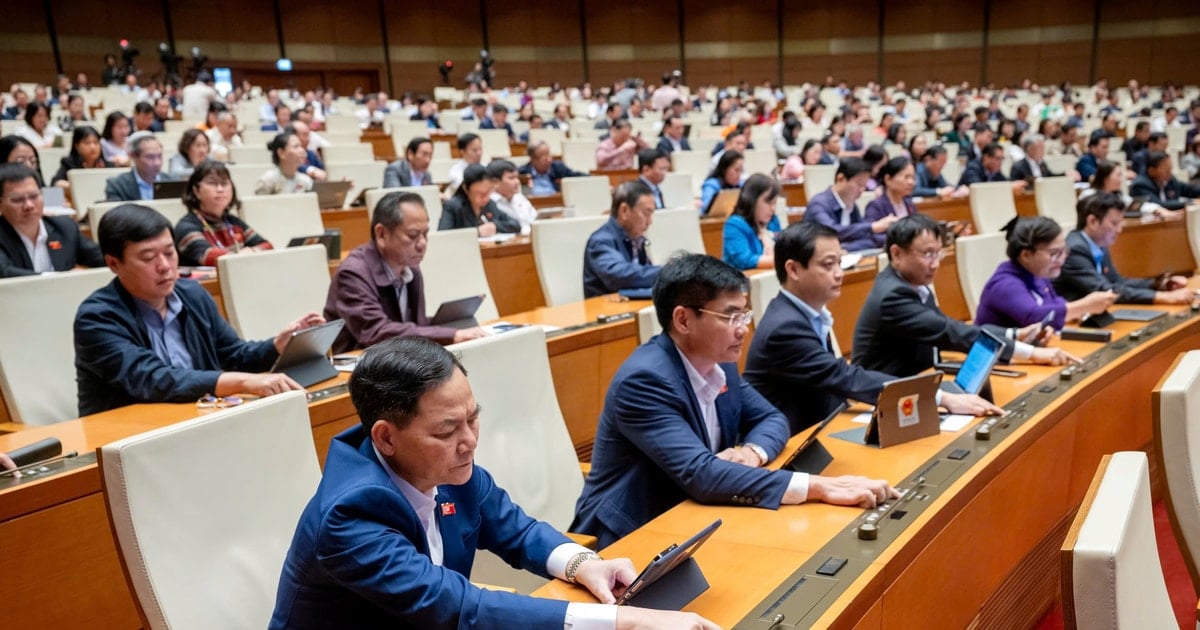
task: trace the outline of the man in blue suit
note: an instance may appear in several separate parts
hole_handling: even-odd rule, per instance
[[[150,132],[138,132],[130,137],[129,142],[131,159],[133,163],[130,171],[108,179],[105,186],[105,201],[128,201],[151,200],[155,197],[153,185],[155,182],[170,181],[170,177],[162,172],[163,154],[161,142]]]
[[[850,252],[883,247],[887,228],[899,218],[890,214],[873,222],[864,221],[856,202],[866,188],[871,175],[869,166],[860,158],[848,157],[839,162],[833,186],[809,199],[804,216],[804,221],[812,221],[832,227],[837,231],[842,247]]]
[[[637,576],[629,559],[604,560],[551,527],[526,515],[485,470],[472,464],[479,433],[479,410],[463,368],[453,355],[428,338],[398,338],[381,343],[364,352],[349,381],[349,393],[362,424],[333,438],[321,483],[302,514],[284,565],[270,628],[547,628],[717,628],[696,615],[607,605]],[[516,567],[583,585],[605,605],[570,603],[481,589],[468,581],[476,549],[489,549]]]
[[[775,270],[781,286],[780,292],[769,304],[755,331],[746,362],[745,379],[788,418],[792,433],[796,433],[820,421],[848,398],[874,404],[885,383],[897,378],[889,374],[850,364],[834,352],[832,315],[826,305],[840,295],[843,275],[840,263],[842,252],[835,229],[812,222],[802,222],[790,226],[775,238]],[[938,402],[952,412],[977,415],[1002,413],[1000,409],[974,394],[955,394],[938,391]]]
[[[614,192],[611,219],[589,236],[584,253],[583,285],[585,297],[593,297],[625,290],[647,290],[652,287],[661,267],[650,262],[646,249],[647,242],[645,234],[652,222],[655,206],[653,191],[643,182],[635,180],[620,184]]]
[[[528,175],[530,179],[529,185],[532,196],[552,195],[561,191],[561,179],[568,177],[577,177],[586,176],[586,173],[575,171],[565,165],[562,161],[553,159],[549,145],[543,140],[532,140],[527,146],[527,152],[530,158],[528,162],[517,169],[520,175]]]
[[[738,375],[736,364],[751,317],[747,309],[746,280],[742,273],[714,257],[693,254],[679,257],[665,265],[654,288],[654,307],[664,332],[638,348],[616,373],[609,387],[597,430],[590,473],[578,503],[572,530],[597,536],[603,548],[688,498],[704,503],[751,505],[770,509],[811,500],[870,507],[897,494],[886,482],[851,476],[831,478],[761,468],[782,451],[790,435],[786,418]]]
[[[682,117],[675,115],[671,115],[665,120],[662,135],[658,143],[656,148],[667,155],[675,151],[691,151],[689,140],[684,136],[685,126]]]

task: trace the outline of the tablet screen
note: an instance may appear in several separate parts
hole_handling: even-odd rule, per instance
[[[955,378],[955,382],[961,390],[967,393],[977,394],[982,387],[995,363],[1003,349],[1003,343],[992,335],[984,333],[980,335],[973,344]]]

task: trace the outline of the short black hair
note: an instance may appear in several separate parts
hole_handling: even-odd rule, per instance
[[[946,150],[942,144],[933,144],[927,148],[921,159],[923,161],[937,158],[946,153]]]
[[[497,103],[492,106],[492,111],[493,115],[497,113],[502,113],[507,114],[509,110],[505,104]]]
[[[486,168],[488,179],[499,180],[508,172],[518,172],[518,168],[513,162],[502,159],[497,159],[489,163]]]
[[[632,209],[636,206],[637,202],[644,196],[652,196],[653,193],[649,186],[639,179],[634,179],[619,184],[613,192],[612,199],[611,216],[616,217],[622,204],[626,204]]]
[[[715,178],[720,182],[722,187],[724,187],[724,177],[727,171],[735,165],[740,160],[744,159],[743,153],[732,149],[723,151],[719,158],[716,165],[707,177]]]
[[[921,214],[912,214],[898,220],[889,227],[886,234],[885,250],[891,260],[891,247],[895,245],[904,248],[910,247],[915,239],[922,233],[929,233],[936,237],[940,243],[944,236],[945,231],[942,225],[927,215]]]
[[[1147,153],[1146,164],[1146,168],[1156,168],[1165,160],[1169,159],[1169,153],[1162,151],[1151,151]]]
[[[776,235],[774,264],[777,278],[781,284],[787,280],[786,264],[787,260],[794,260],[802,266],[807,268],[815,251],[815,245],[818,238],[829,238],[838,239],[838,233],[834,228],[815,221],[800,221],[789,226]]]
[[[85,125],[76,126],[72,134],[71,148],[68,155],[74,160],[82,160],[82,156],[80,155],[77,147],[82,142],[90,138],[95,138],[99,140],[101,136],[93,127]],[[102,154],[100,159],[103,160]]]
[[[875,144],[867,147],[860,159],[866,166],[868,170],[873,170],[877,164],[880,164],[888,158],[887,152],[882,146]]]
[[[24,120],[27,126],[32,129],[33,125],[33,119],[39,111],[45,111],[48,117],[50,112],[48,107],[37,101],[30,101],[27,106],[24,113]]]
[[[1087,147],[1091,148],[1098,145],[1102,141],[1107,139],[1111,136],[1102,129],[1097,129],[1090,134]]]
[[[181,203],[191,211],[199,210],[200,202],[194,191],[199,186],[201,181],[210,175],[215,175],[229,183],[231,191],[231,200],[229,206],[222,211],[226,211],[240,209],[240,201],[231,174],[226,165],[222,162],[207,158],[196,165],[181,196]]]
[[[382,225],[390,232],[398,226],[403,224],[403,213],[400,206],[405,203],[414,203],[425,209],[424,199],[418,193],[410,192],[392,192],[387,194],[378,201],[372,213],[370,230],[373,238],[376,225]]]
[[[153,106],[149,103],[144,101],[140,101],[136,103],[133,110],[135,114],[153,114]]]
[[[164,231],[171,232],[171,222],[160,213],[148,207],[134,203],[126,203],[109,210],[99,221],[97,239],[101,252],[122,261],[126,244],[142,242],[160,236]]]
[[[1004,150],[1003,146],[998,143],[992,142],[984,147],[981,152],[981,157],[996,157],[997,152],[998,153],[1002,154]]]
[[[180,155],[186,160],[188,160],[188,153],[193,144],[203,135],[207,143],[208,140],[203,131],[194,128],[186,130],[181,136],[177,148]]]
[[[389,339],[367,349],[360,357],[348,383],[348,391],[361,423],[368,435],[377,420],[384,420],[401,429],[407,426],[417,413],[420,400],[425,394],[447,382],[457,369],[465,375],[466,370],[455,356],[436,342],[424,337],[403,337]]]
[[[476,134],[468,132],[460,135],[457,140],[457,146],[460,151],[464,151],[472,142],[479,139],[481,137]]]
[[[640,171],[652,166],[659,159],[669,159],[669,155],[661,150],[656,148],[641,149],[638,153],[638,170]]]
[[[421,145],[428,143],[432,144],[431,138],[419,136],[411,139],[406,147],[406,154],[415,154]]]
[[[15,184],[25,181],[27,179],[33,179],[36,183],[38,179],[37,173],[27,165],[19,163],[0,163],[0,194],[4,193],[8,184],[12,183]]]
[[[909,158],[901,155],[890,159],[881,167],[878,173],[878,181],[881,185],[885,183],[888,177],[896,177],[906,168],[912,163]]]
[[[1149,135],[1147,139],[1147,143],[1156,143],[1167,139],[1167,134],[1163,132],[1154,132]]]
[[[1135,126],[1135,133],[1141,131],[1150,129],[1150,123],[1147,121],[1138,121]]]
[[[101,136],[103,139],[111,141],[113,138],[114,127],[122,120],[128,120],[122,112],[114,111],[107,115]]]
[[[840,160],[834,177],[841,176],[847,180],[864,173],[870,174],[871,167],[862,159],[855,157],[847,157]]]
[[[1053,242],[1062,232],[1061,226],[1055,221],[1049,218],[1041,216],[1034,217],[1016,217],[1003,227],[1007,239],[1006,254],[1013,263],[1018,263],[1021,252],[1028,250],[1032,251],[1043,245]]]
[[[487,106],[488,102],[483,98],[475,98],[470,101],[470,105],[473,107]]]
[[[746,293],[748,286],[748,279],[744,274],[728,264],[714,257],[702,254],[685,254],[671,259],[662,267],[652,290],[652,298],[658,321],[666,333],[672,330],[672,314],[675,307],[680,306],[695,308],[701,307],[722,294],[728,292]]]
[[[1082,230],[1087,226],[1087,217],[1092,216],[1102,222],[1109,212],[1115,209],[1124,211],[1125,205],[1118,193],[1106,193],[1096,194],[1079,201],[1076,208],[1077,212],[1077,229]]]

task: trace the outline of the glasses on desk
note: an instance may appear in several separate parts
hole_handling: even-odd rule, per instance
[[[221,409],[239,406],[244,403],[244,399],[238,396],[231,396],[219,397],[207,394],[198,400],[196,404],[198,409]]]

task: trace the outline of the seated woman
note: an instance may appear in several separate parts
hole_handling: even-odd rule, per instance
[[[879,172],[888,159],[888,155],[885,149],[880,145],[869,145],[862,155],[863,161],[869,169],[870,176],[867,181],[866,190],[873,191],[877,189],[879,185]]]
[[[107,116],[101,136],[100,146],[105,160],[118,167],[128,166],[130,162],[127,147],[127,140],[131,130],[129,121],[123,113],[114,111]]]
[[[1097,163],[1097,169],[1089,182],[1089,187],[1080,192],[1079,199],[1081,201],[1099,193],[1114,193],[1120,197],[1127,208],[1132,202],[1132,198],[1122,190],[1122,185],[1125,180],[1125,167],[1122,163],[1106,160],[1102,160]]]
[[[714,199],[721,190],[740,188],[744,161],[742,152],[734,150],[727,150],[721,156],[716,166],[702,184],[701,203],[702,213],[706,215]]]
[[[811,138],[806,141],[798,154],[788,157],[781,170],[781,179],[785,181],[802,180],[805,166],[819,164],[823,149],[819,139]]]
[[[39,187],[44,187],[45,185],[40,167],[40,159],[36,148],[25,138],[15,135],[0,137],[0,163],[18,163],[23,164],[33,170]]]
[[[757,173],[748,178],[741,190],[735,210],[724,225],[723,254],[724,261],[741,270],[774,268],[774,240],[781,227],[775,211],[777,198],[781,190],[779,183],[765,174]]]
[[[928,139],[924,134],[918,133],[913,136],[909,141],[907,146],[908,156],[914,164],[919,164],[923,158],[929,147],[928,143]]]
[[[81,126],[74,129],[72,140],[72,146],[69,154],[61,159],[60,167],[52,179],[52,184],[69,190],[70,186],[67,173],[71,170],[85,168],[113,168],[113,164],[104,158],[102,154],[100,134],[93,128],[89,126]]]
[[[170,158],[168,165],[168,173],[174,179],[180,180],[190,177],[197,165],[209,157],[209,141],[205,133],[197,129],[189,129],[182,134],[178,146],[178,153]]]
[[[494,181],[489,178],[486,167],[478,164],[471,164],[464,170],[462,184],[452,197],[444,204],[443,211],[438,227],[439,231],[464,228],[476,228],[480,237],[489,237],[499,233],[518,233],[522,230],[519,221],[501,211],[490,197],[494,187]]]
[[[900,156],[887,161],[880,169],[878,175],[881,181],[882,193],[869,203],[864,210],[864,220],[873,222],[886,216],[893,215],[900,218],[919,212],[911,199],[915,185],[915,168],[909,158]]]
[[[307,152],[300,139],[294,132],[286,131],[275,136],[267,145],[275,167],[269,170],[255,183],[255,195],[267,195],[301,193],[311,191],[313,187],[313,179],[298,171],[307,159]]]
[[[48,148],[53,147],[57,139],[63,135],[61,129],[50,122],[49,109],[44,105],[35,101],[30,103],[26,108],[24,117],[25,125],[17,129],[16,134],[28,141],[36,148]]]
[[[900,123],[892,123],[888,128],[884,145],[895,145],[901,148],[903,153],[907,156],[909,156],[906,146],[908,142],[907,137],[907,131],[904,125]]]
[[[174,230],[176,246],[179,253],[179,264],[190,266],[215,266],[217,258],[227,254],[272,249],[272,245],[239,218],[228,211],[241,208],[229,171],[223,163],[205,159],[197,165],[190,176],[181,200],[190,213],[179,220]]]
[[[1083,316],[1102,312],[1114,303],[1116,295],[1113,291],[1093,292],[1073,302],[1068,302],[1054,291],[1051,281],[1060,275],[1067,253],[1066,239],[1062,227],[1055,221],[1046,217],[1018,217],[1005,226],[1008,260],[1001,263],[983,289],[975,318],[975,325],[991,324],[1004,327],[1022,327],[1038,323],[1049,313],[1053,312],[1051,323],[1055,329],[1061,329],[1067,321],[1077,321]]]

